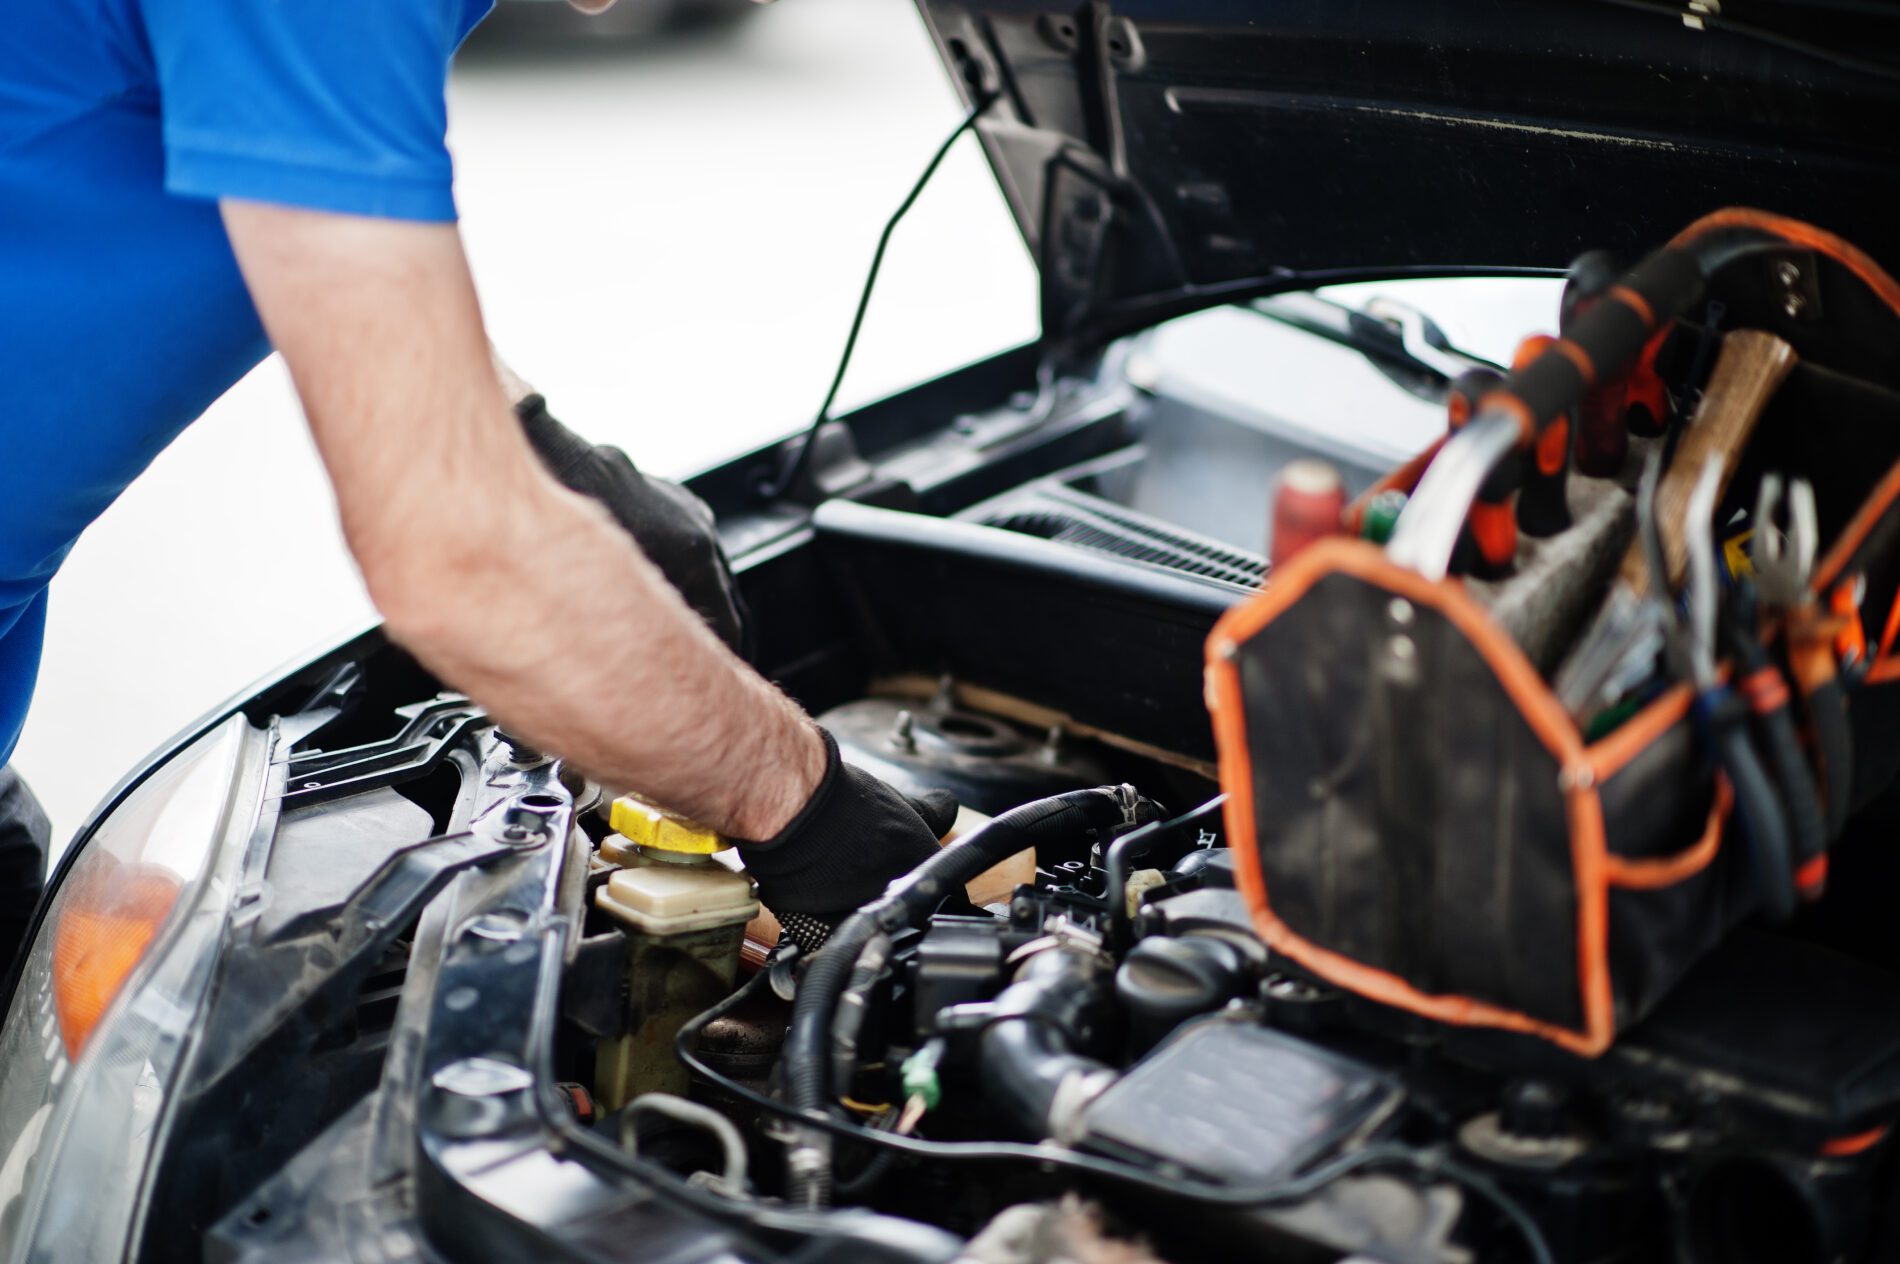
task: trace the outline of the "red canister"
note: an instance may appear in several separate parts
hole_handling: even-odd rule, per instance
[[[1288,463],[1280,473],[1273,501],[1269,555],[1271,567],[1276,568],[1316,540],[1343,532],[1342,517],[1346,504],[1345,489],[1340,474],[1332,465],[1322,460],[1303,458]]]

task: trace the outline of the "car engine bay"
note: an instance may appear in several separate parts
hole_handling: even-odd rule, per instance
[[[759,633],[752,660],[830,731],[844,759],[914,797],[947,790],[961,809],[942,849],[837,924],[765,911],[727,839],[585,776],[508,732],[373,631],[293,672],[241,707],[266,778],[231,951],[220,960],[145,1197],[140,1259],[630,1259],[686,1264],[969,1261],[973,1264],[1174,1264],[1226,1260],[1768,1264],[1888,1259],[1900,1251],[1900,1184],[1888,1131],[1900,1114],[1900,967],[1880,902],[1897,878],[1883,743],[1861,743],[1860,800],[1827,851],[1828,877],[1785,916],[1757,916],[1749,867],[1714,863],[1726,802],[1688,732],[1621,715],[1589,751],[1660,749],[1672,815],[1709,816],[1712,844],[1632,861],[1652,921],[1611,923],[1682,965],[1652,996],[1625,989],[1600,1045],[1367,970],[1381,934],[1418,923],[1440,880],[1385,883],[1315,950],[1268,916],[1258,831],[1295,832],[1234,802],[1265,782],[1231,778],[1214,666],[1228,660],[1248,690],[1284,675],[1317,699],[1270,711],[1257,749],[1304,776],[1291,799],[1328,825],[1373,819],[1339,784],[1376,783],[1376,839],[1409,841],[1407,762],[1441,763],[1427,717],[1346,711],[1344,754],[1316,750],[1334,698],[1384,697],[1320,666],[1338,644],[1416,685],[1418,607],[1376,590],[1373,619],[1326,613],[1307,655],[1209,654],[1233,615],[1275,599],[1260,541],[1269,487],[1298,460],[1326,457],[1349,492],[1380,494],[1381,456],[1136,382],[1123,343],[1059,390],[1017,391],[1027,357],[950,377],[814,438],[860,482],[796,518],[742,509],[759,469],[744,462],[702,479]],[[1832,435],[1878,450],[1893,390],[1806,364],[1738,479],[1754,490],[1830,391]],[[1750,341],[1685,319],[1661,368],[1687,401],[1708,375],[1711,348]],[[1288,564],[1297,580],[1326,557],[1379,555],[1356,539],[1319,542]],[[1484,808],[1515,858],[1537,843],[1504,808]],[[1362,856],[1308,884],[1347,886],[1388,859]],[[1479,594],[1550,587],[1536,565],[1523,566]],[[1515,801],[1481,766],[1463,784],[1482,803]],[[1446,870],[1477,869],[1475,831],[1455,837]],[[1701,905],[1667,903],[1680,870]],[[1664,710],[1674,667],[1655,655]],[[1516,562],[1560,551],[1534,539]]]
[[[167,1164],[177,1214],[198,1201],[218,1259],[343,1252],[366,1215],[420,1259],[433,1246],[494,1257],[1038,1261],[1279,1259],[1820,1261],[1879,1251],[1894,1176],[1876,1119],[1900,1101],[1900,984],[1860,946],[1747,929],[1601,1059],[1580,1059],[1511,1033],[1445,1028],[1334,987],[1267,949],[1251,924],[1209,761],[1144,738],[1192,721],[1164,706],[1127,734],[956,675],[887,674],[819,715],[847,757],[908,793],[949,789],[964,811],[940,858],[840,927],[779,927],[696,827],[585,782],[448,694],[399,706],[394,735],[374,704],[428,688],[427,677],[386,644],[303,675],[266,700],[290,737],[272,868],[289,889],[328,871],[328,913],[269,913],[271,936],[320,945],[335,979],[356,979],[296,1041],[267,1035],[198,1091],[209,1140],[269,1119],[288,1149],[269,1178],[221,1153]],[[1106,644],[1166,643],[1205,618],[1153,596],[1151,576],[1121,564],[1079,577],[1046,571],[1024,603],[1120,600],[1094,621]],[[841,534],[864,592],[888,592],[885,628],[944,630],[877,566],[880,551],[914,548],[867,508],[842,505],[819,515]],[[158,1214],[146,1230],[154,1259],[189,1255]],[[284,1104],[328,1128],[297,1153]],[[1139,694],[1132,686],[1093,713],[1112,717]],[[381,859],[391,836],[411,841],[395,862]],[[265,1089],[296,1066],[292,1092]],[[1080,550],[1040,556],[1067,568]]]
[[[146,1233],[148,1257],[188,1259],[193,1205],[220,1260],[355,1257],[365,1224],[378,1224],[385,1259],[451,1257],[712,1260],[1194,1261],[1245,1258],[1336,1260],[1823,1260],[1866,1248],[1892,1190],[1880,1129],[1855,1129],[1896,1101],[1900,987],[1888,973],[1823,945],[1765,931],[1743,933],[1601,1060],[1577,1059],[1512,1034],[1444,1029],[1326,984],[1267,950],[1252,927],[1206,767],[1075,732],[1026,706],[950,679],[895,678],[823,715],[847,755],[903,787],[951,788],[966,806],[940,871],[830,932],[830,974],[760,911],[745,880],[662,815],[623,807],[449,696],[407,707],[392,738],[290,756],[272,869],[305,890],[258,926],[283,957],[256,954],[224,997],[234,1005],[280,987],[287,999],[220,1036],[218,1066],[198,1079]],[[316,691],[320,703],[418,680],[386,646]],[[379,862],[383,839],[434,817],[438,835]]]

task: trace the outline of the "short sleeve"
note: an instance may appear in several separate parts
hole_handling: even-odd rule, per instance
[[[445,141],[447,67],[471,19],[465,0],[141,0],[161,97],[167,192],[191,197],[248,199],[339,212],[427,221],[454,220],[451,164]]]

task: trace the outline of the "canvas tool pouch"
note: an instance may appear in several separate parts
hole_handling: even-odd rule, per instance
[[[1586,1057],[1602,1052],[1757,904],[1746,850],[1737,839],[1732,789],[1711,762],[1688,684],[1668,688],[1608,734],[1588,742],[1538,669],[1459,578],[1427,579],[1368,541],[1339,536],[1313,545],[1274,572],[1262,594],[1226,615],[1208,640],[1207,681],[1236,866],[1259,933],[1275,951],[1340,988],[1437,1022],[1526,1032]],[[1851,247],[1817,230],[1757,212],[1727,211],[1699,222],[1701,231],[1773,233],[1817,273],[1828,320],[1775,328],[1802,356],[1752,438],[1724,503],[1750,504],[1764,471],[1810,479],[1820,508],[1820,557],[1811,584],[1826,625],[1792,639],[1784,623],[1767,630],[1822,790],[1864,804],[1892,781],[1900,753],[1900,344],[1900,287]],[[1844,684],[1853,771],[1820,766],[1796,656],[1824,651]],[[1752,317],[1747,291],[1769,252],[1709,270],[1707,287]],[[1428,461],[1419,459],[1382,484],[1410,490]],[[1682,316],[1701,290],[1655,320]]]

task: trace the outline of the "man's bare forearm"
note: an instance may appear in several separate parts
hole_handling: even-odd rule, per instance
[[[603,510],[549,482],[547,489],[511,508],[507,541],[482,532],[435,555],[418,551],[415,563],[443,566],[438,576],[390,576],[400,593],[382,600],[392,634],[435,672],[484,703],[504,725],[616,786],[642,791],[667,805],[741,838],[767,839],[793,817],[823,774],[824,753],[809,722],[790,701],[734,657]]]
[[[229,203],[226,224],[266,326],[289,364],[334,484],[345,531],[391,634],[444,680],[482,703],[503,724],[615,786],[633,789],[740,838],[769,838],[796,814],[824,774],[825,749],[799,709],[727,650],[601,508],[563,489],[544,471],[523,438],[489,360],[477,304],[452,226],[395,224]]]

